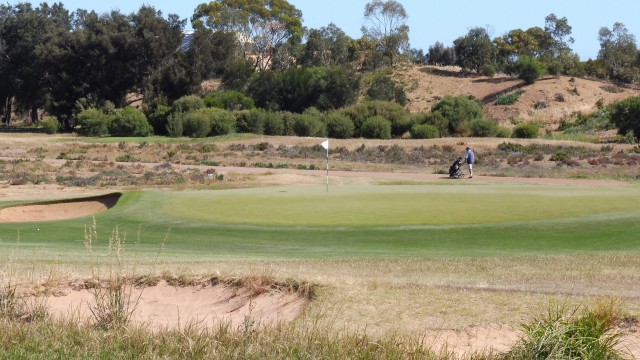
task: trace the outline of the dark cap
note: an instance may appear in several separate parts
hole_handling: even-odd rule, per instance
[[[470,147],[466,147],[466,150],[470,150]]]

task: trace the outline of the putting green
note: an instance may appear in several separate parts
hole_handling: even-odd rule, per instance
[[[139,191],[125,193],[114,208],[95,216],[100,236],[96,246],[106,246],[110,235],[115,228],[133,250],[144,256],[156,256],[159,244],[176,261],[195,261],[214,258],[318,258],[423,257],[460,256],[524,256],[534,254],[569,254],[579,252],[640,252],[640,208],[640,187],[609,187],[484,184],[448,184],[443,185],[397,185],[333,186],[327,192],[324,186],[289,186],[233,190]],[[68,262],[86,262],[83,235],[92,222],[91,216],[71,220],[16,224],[0,224],[0,249],[18,243],[32,254],[38,248],[44,255],[43,259],[53,256]]]
[[[486,185],[470,186],[448,185],[380,185],[376,186],[338,186],[330,188],[328,192],[321,186],[295,186],[215,191],[146,192],[142,194],[141,201],[157,204],[147,210],[154,215],[148,219],[181,219],[187,221],[234,225],[326,227],[386,227],[401,226],[486,224],[566,219],[589,215],[637,211],[640,198],[640,189],[620,188],[594,188],[570,186],[508,185]]]

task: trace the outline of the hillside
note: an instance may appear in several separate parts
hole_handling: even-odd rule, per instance
[[[610,82],[562,76],[558,78],[547,76],[528,86],[524,81],[503,75],[497,75],[493,78],[473,75],[462,75],[457,67],[409,66],[397,70],[395,75],[405,86],[407,90],[408,108],[410,112],[429,111],[433,103],[447,95],[469,95],[482,101],[485,118],[497,120],[502,126],[511,127],[518,121],[535,121],[545,125],[546,130],[555,130],[562,119],[576,112],[586,114],[596,110],[596,104],[601,98],[605,105],[632,96],[640,95],[640,88],[636,86],[620,87]],[[517,103],[508,106],[496,105],[495,101],[499,96],[518,90],[525,91]]]

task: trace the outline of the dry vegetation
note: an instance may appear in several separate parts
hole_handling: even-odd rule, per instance
[[[215,260],[187,264],[167,257],[123,265],[137,268],[133,284],[205,287],[213,281],[247,289],[248,298],[274,290],[291,289],[305,298],[317,294],[317,300],[295,324],[257,333],[241,318],[240,328],[248,331],[237,334],[238,326],[222,326],[212,333],[195,323],[149,336],[135,327],[106,337],[89,324],[56,323],[52,326],[30,321],[43,316],[42,301],[18,306],[14,282],[5,282],[0,292],[0,321],[9,335],[0,340],[0,348],[9,337],[26,339],[33,333],[55,333],[56,327],[66,329],[69,338],[89,345],[75,356],[128,356],[127,351],[110,353],[99,346],[148,352],[149,357],[190,357],[261,358],[308,357],[331,354],[338,358],[354,357],[349,348],[364,358],[439,358],[469,357],[472,351],[508,351],[520,339],[519,325],[547,312],[549,303],[563,303],[562,312],[587,306],[602,309],[602,298],[616,297],[624,306],[606,308],[607,330],[622,330],[625,336],[613,345],[637,356],[640,352],[638,322],[638,255],[611,254],[516,258],[466,259],[423,259],[283,261]],[[227,188],[289,183],[324,183],[326,161],[324,150],[319,145],[323,139],[286,137],[238,137],[175,142],[164,139],[99,143],[68,135],[0,134],[0,201],[56,198],[136,188]],[[479,159],[476,172],[479,182],[555,181],[564,183],[598,181],[611,185],[635,183],[639,178],[640,149],[637,145],[540,140],[450,138],[427,140],[330,140],[331,183],[440,182],[453,159],[462,155],[465,146],[473,146]],[[508,127],[523,121],[538,121],[551,134],[566,116],[593,111],[600,100],[607,103],[639,93],[633,88],[611,91],[610,85],[583,79],[547,78],[525,87],[519,81],[505,78],[461,77],[456,70],[424,67],[401,69],[398,75],[407,85],[410,111],[425,111],[441,96],[464,94],[483,100],[485,115]],[[32,263],[15,273],[10,264],[0,269],[3,279],[20,279],[21,284],[45,279],[36,293],[60,291],[91,275],[94,269],[52,264],[33,271]],[[517,89],[525,91],[516,105],[495,106],[496,97]],[[135,300],[133,288],[116,276],[106,290],[115,289]],[[5,320],[10,309],[17,310],[27,327]],[[563,331],[572,326],[563,312],[553,325]],[[107,296],[100,312],[109,318],[109,292],[95,292],[96,297]],[[35,339],[32,346],[45,352],[48,345]],[[589,318],[589,312],[575,311],[575,319]],[[17,249],[11,256],[27,256],[28,250]],[[526,357],[515,353],[526,345],[512,349],[511,358]],[[436,356],[425,348],[445,349]],[[318,292],[307,284],[321,284]],[[276,280],[293,278],[300,283]],[[212,268],[217,274],[204,276]],[[269,347],[274,353],[259,352]],[[612,134],[600,134],[605,141]]]

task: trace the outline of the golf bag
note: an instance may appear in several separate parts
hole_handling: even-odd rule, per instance
[[[450,166],[449,173],[450,178],[455,179],[457,179],[465,177],[465,174],[460,170],[462,165],[462,158],[457,158],[454,163]]]

